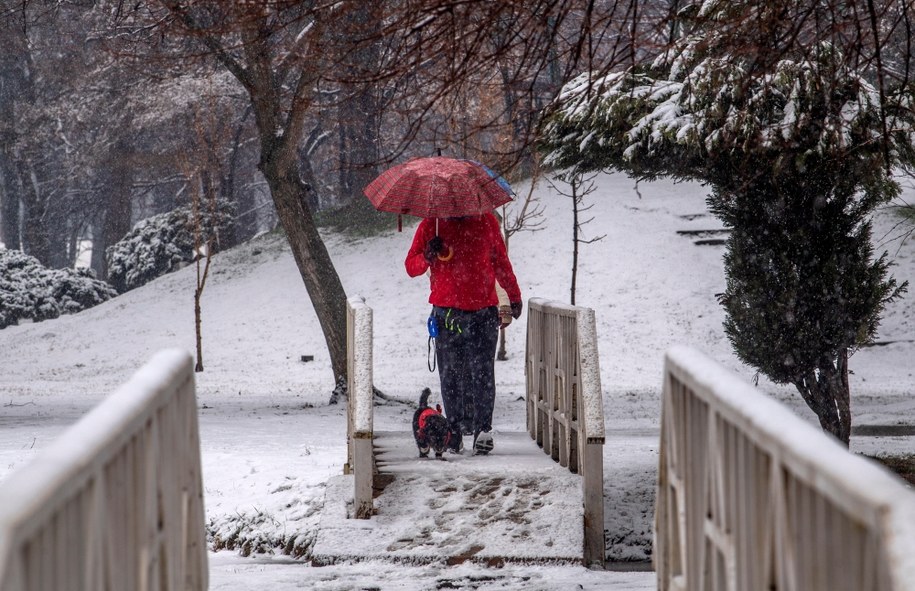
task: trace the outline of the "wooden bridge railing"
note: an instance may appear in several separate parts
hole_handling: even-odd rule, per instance
[[[206,590],[208,578],[198,423],[192,360],[185,351],[166,351],[158,354],[123,386],[43,450],[27,466],[7,477],[0,487],[0,588],[4,591],[92,590],[125,591]]]
[[[543,450],[555,460],[583,478],[584,512],[584,564],[603,564],[605,555],[603,507],[603,447],[605,440],[604,421],[594,313],[591,309],[566,305],[537,298],[529,300],[527,334],[526,372],[527,425],[531,436]]]
[[[852,454],[832,438],[699,353],[685,348],[674,348],[666,356],[656,514],[654,555],[659,591],[678,590],[896,591],[915,588],[915,496],[900,480],[872,462]]]
[[[373,513],[373,481],[375,469],[373,443],[373,323],[372,310],[360,296],[352,296],[347,301],[347,436],[347,463],[344,467],[344,473],[354,475],[354,517],[367,520]]]

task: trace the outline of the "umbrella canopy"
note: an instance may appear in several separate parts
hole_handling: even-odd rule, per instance
[[[508,182],[501,176],[487,166],[483,164],[476,161],[470,160],[466,160],[480,167],[488,173],[490,177],[494,178],[497,182],[511,197],[515,197],[515,193]]]
[[[441,218],[479,215],[490,212],[497,207],[512,200],[511,190],[507,183],[488,168],[473,161],[442,157],[423,157],[414,159],[384,171],[363,190],[377,210],[428,218]]]

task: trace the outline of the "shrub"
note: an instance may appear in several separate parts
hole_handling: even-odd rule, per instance
[[[71,314],[92,307],[116,296],[116,290],[106,282],[95,279],[93,273],[87,269],[47,269],[37,259],[17,250],[2,250],[0,252],[0,329],[16,324],[22,319],[30,319],[37,322],[58,317],[63,314]]]
[[[190,206],[184,206],[171,211],[142,220],[120,241],[107,249],[108,280],[121,293],[141,286],[194,260],[195,253],[194,214]],[[228,231],[233,212],[232,205],[225,201],[219,201],[215,212],[203,211],[200,216],[202,234],[201,241],[206,243],[209,237],[213,237],[213,251],[218,249],[220,235]]]

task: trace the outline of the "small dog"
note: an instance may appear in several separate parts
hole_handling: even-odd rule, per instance
[[[434,409],[427,404],[432,391],[426,387],[422,392],[419,401],[419,407],[414,414],[412,424],[414,437],[419,451],[419,456],[424,458],[428,456],[430,449],[434,451],[436,458],[444,460],[443,454],[448,445],[450,433],[448,422],[441,412],[441,408],[438,404]]]

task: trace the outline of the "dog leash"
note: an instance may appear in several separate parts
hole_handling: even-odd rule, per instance
[[[429,316],[427,324],[429,335],[427,343],[427,366],[430,372],[434,372],[436,368],[436,362],[435,351],[436,339],[438,335],[438,325],[434,314]]]

